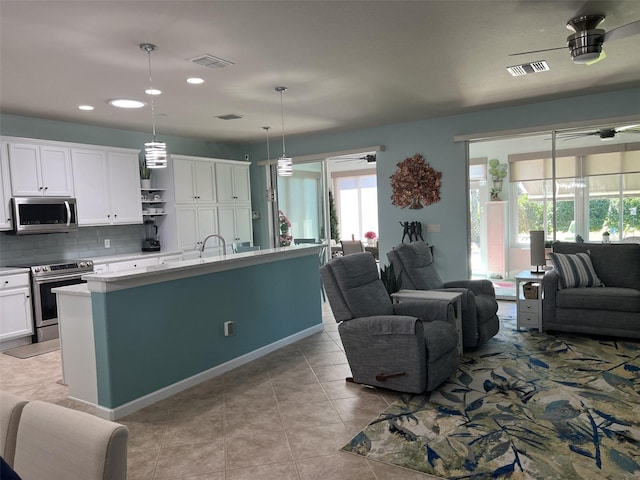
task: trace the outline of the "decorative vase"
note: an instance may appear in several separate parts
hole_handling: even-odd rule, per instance
[[[149,179],[141,179],[140,181],[141,189],[147,189],[145,190],[151,189],[151,180]]]
[[[419,197],[414,197],[410,206],[409,205],[409,209],[422,209],[423,207]]]

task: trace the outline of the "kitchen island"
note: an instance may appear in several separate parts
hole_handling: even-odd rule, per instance
[[[58,299],[64,378],[69,387],[69,396],[95,406],[99,416],[116,419],[322,330],[319,254],[324,245],[301,245],[222,256],[176,260],[135,270],[86,275],[87,285],[55,288]],[[225,328],[225,322],[233,322],[231,335]]]

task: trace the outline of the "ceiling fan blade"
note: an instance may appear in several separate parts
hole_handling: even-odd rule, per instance
[[[606,32],[604,38],[604,42],[624,38],[631,36],[640,34],[640,20],[626,24]]]
[[[560,47],[545,49],[530,51],[515,53],[510,54],[507,56],[516,56],[529,54],[543,52],[566,49],[568,47],[562,46],[564,47]]]
[[[635,133],[640,131],[640,124],[632,124],[634,125],[629,125],[617,128],[616,131],[618,132],[622,132],[631,131]]]
[[[586,63],[586,65],[591,65],[600,61],[606,58],[606,52],[603,50],[602,50],[599,56],[595,59],[591,61]]]

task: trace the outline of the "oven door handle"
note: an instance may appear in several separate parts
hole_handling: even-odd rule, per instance
[[[70,207],[69,202],[65,200],[64,203],[66,208],[67,214],[67,221],[66,226],[68,227],[70,226],[71,216],[71,211]]]
[[[89,271],[85,272],[71,274],[51,275],[50,276],[34,277],[33,282],[38,285],[48,283],[55,281],[65,280],[72,279],[81,279],[81,275],[82,276],[93,273],[94,272]],[[85,283],[82,281],[78,283]]]

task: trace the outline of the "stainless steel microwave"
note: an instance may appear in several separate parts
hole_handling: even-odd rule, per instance
[[[53,233],[61,233],[74,231],[78,229],[76,199],[67,197],[12,197],[11,202],[13,221],[13,233],[17,235]]]

